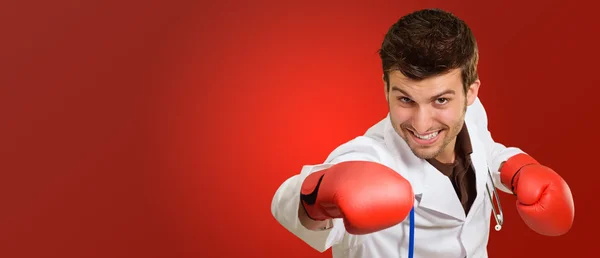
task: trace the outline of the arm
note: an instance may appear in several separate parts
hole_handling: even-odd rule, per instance
[[[574,218],[574,202],[569,186],[561,176],[552,169],[541,164],[529,155],[516,148],[508,148],[498,143],[494,142],[487,128],[487,117],[481,102],[477,99],[474,103],[474,112],[479,112],[474,118],[479,119],[478,130],[488,149],[487,158],[497,188],[505,192],[514,194],[516,198],[516,205],[518,213],[528,227],[539,234],[549,236],[557,236],[565,234],[571,229]]]
[[[359,137],[335,149],[323,164],[310,166],[304,166],[300,174],[292,176],[281,185],[274,196],[271,208],[273,215],[280,224],[302,240],[318,251],[323,252],[339,242],[346,234],[366,234],[387,228],[403,221],[412,207],[413,197],[410,185],[400,174],[390,168],[389,164],[393,159],[386,153],[385,148],[372,139],[365,137]],[[378,202],[370,202],[374,198],[379,198]]]
[[[501,182],[500,175],[501,167],[504,163],[507,160],[511,157],[524,152],[520,149],[515,147],[507,147],[500,143],[494,141],[488,128],[488,120],[486,111],[478,97],[469,108],[469,112],[473,112],[474,122],[476,123],[479,137],[483,142],[487,149],[486,158],[491,173],[494,180],[494,185],[500,190],[506,193],[513,194],[511,190]]]

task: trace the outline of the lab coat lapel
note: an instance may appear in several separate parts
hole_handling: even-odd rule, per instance
[[[425,184],[423,188],[424,190],[419,203],[419,208],[424,208],[436,211],[447,215],[464,222],[466,216],[462,205],[459,200],[452,184],[448,177],[443,174],[430,164],[424,160],[422,172],[425,174]]]
[[[470,138],[473,152],[471,154],[471,163],[474,169],[476,177],[477,188],[477,195],[472,207],[471,210],[475,210],[482,204],[486,194],[486,184],[489,180],[488,169],[486,158],[486,153],[484,144],[479,139],[477,136],[479,127],[478,129],[471,123],[466,122],[466,123]]]

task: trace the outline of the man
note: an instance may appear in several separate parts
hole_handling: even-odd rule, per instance
[[[541,234],[551,236],[565,234],[571,227],[574,217],[573,199],[567,183],[555,172],[544,166],[520,149],[494,142],[488,129],[486,112],[477,96],[480,85],[477,72],[478,54],[476,41],[470,29],[462,20],[447,12],[435,8],[413,12],[403,17],[389,29],[383,41],[380,53],[383,69],[383,82],[389,109],[387,117],[369,129],[366,133],[336,148],[323,164],[304,166],[301,172],[285,181],[276,192],[272,204],[272,213],[280,224],[318,251],[323,252],[331,247],[334,257],[407,257],[413,220],[414,257],[487,257],[487,244],[493,203],[486,191],[490,185],[508,193],[514,194],[520,216],[531,229]],[[408,214],[414,207],[414,219]]]

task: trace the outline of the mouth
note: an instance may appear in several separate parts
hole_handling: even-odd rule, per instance
[[[417,134],[416,132],[409,130],[407,130],[411,136],[412,140],[414,141],[420,145],[431,145],[435,143],[440,137],[441,133],[444,130],[439,130],[431,132],[429,132],[425,134]]]

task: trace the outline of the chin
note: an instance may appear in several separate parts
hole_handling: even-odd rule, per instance
[[[404,135],[403,136],[404,139],[409,146],[414,155],[422,159],[431,159],[437,157],[441,151],[447,132],[447,130],[443,130],[439,133],[434,142],[427,144],[423,144],[414,139],[414,135],[409,130],[403,130]]]
[[[432,159],[436,157],[437,157],[440,152],[439,148],[434,149],[430,149],[424,150],[422,148],[416,147],[411,147],[411,149],[414,155],[421,159]]]

